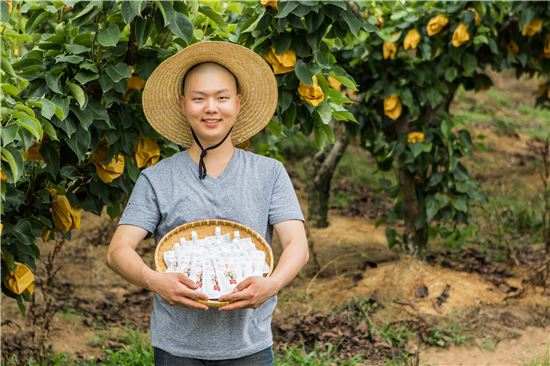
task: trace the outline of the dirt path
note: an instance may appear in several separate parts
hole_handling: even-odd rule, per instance
[[[483,347],[462,346],[441,350],[428,349],[420,352],[420,364],[434,366],[474,366],[510,366],[529,364],[535,360],[539,360],[550,359],[550,327],[540,328],[529,327],[519,332],[519,337],[516,339],[511,339],[502,341],[497,344],[494,350],[482,349]]]

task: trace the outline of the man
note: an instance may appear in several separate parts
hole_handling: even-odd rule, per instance
[[[271,318],[276,302],[276,294],[295,277],[308,260],[308,248],[303,222],[304,218],[288,175],[279,161],[234,148],[261,130],[271,119],[277,104],[277,86],[272,71],[263,59],[245,47],[223,42],[202,42],[188,47],[165,61],[157,68],[148,80],[143,93],[143,108],[149,122],[162,136],[188,148],[142,171],[109,247],[107,261],[108,266],[130,282],[155,292],[151,328],[156,365],[273,365]],[[168,231],[184,223],[205,219],[225,219],[235,221],[254,229],[271,244],[273,229],[278,233],[284,252],[270,277],[250,277],[239,283],[234,292],[219,299],[230,303],[217,310],[209,308],[196,300],[208,298],[198,291],[195,283],[181,273],[159,273],[147,266],[135,250],[148,233],[154,233],[157,243]]]

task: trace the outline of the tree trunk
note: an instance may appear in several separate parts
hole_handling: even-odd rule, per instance
[[[425,206],[421,188],[416,182],[412,173],[400,162],[398,162],[398,177],[400,189],[403,198],[404,218],[404,223],[403,246],[410,254],[418,258],[423,258],[427,246],[428,236],[428,230],[427,222],[417,228],[416,224],[425,212]],[[436,112],[441,111],[449,112],[450,105],[456,92],[457,85],[449,84],[449,92],[445,97],[445,101],[437,108],[433,111],[428,104],[422,112],[419,119],[427,123],[438,117]],[[401,118],[394,124],[398,135],[406,137],[410,131],[410,127],[406,120]]]
[[[308,220],[313,227],[320,228],[329,226],[328,219],[328,206],[330,195],[330,185],[333,174],[349,143],[349,137],[345,128],[342,128],[339,134],[337,133],[336,140],[334,145],[328,145],[305,162],[305,168],[308,178],[307,184],[308,200]]]

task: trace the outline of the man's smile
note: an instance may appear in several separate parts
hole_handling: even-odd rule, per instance
[[[213,127],[220,123],[223,120],[218,118],[218,119],[211,118],[205,119],[207,118],[204,118],[200,121],[205,122],[208,127]]]

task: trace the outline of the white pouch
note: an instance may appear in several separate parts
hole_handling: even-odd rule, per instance
[[[203,262],[203,292],[211,299],[218,299],[221,295],[221,291],[220,282],[216,273],[213,262],[211,258]]]
[[[203,282],[203,267],[202,262],[201,260],[197,258],[197,259],[192,261],[191,270],[189,277],[189,278],[197,284],[197,291],[202,292]]]
[[[178,260],[177,253],[174,251],[165,251],[164,254],[164,260],[167,267],[166,273],[176,272],[178,268]]]

